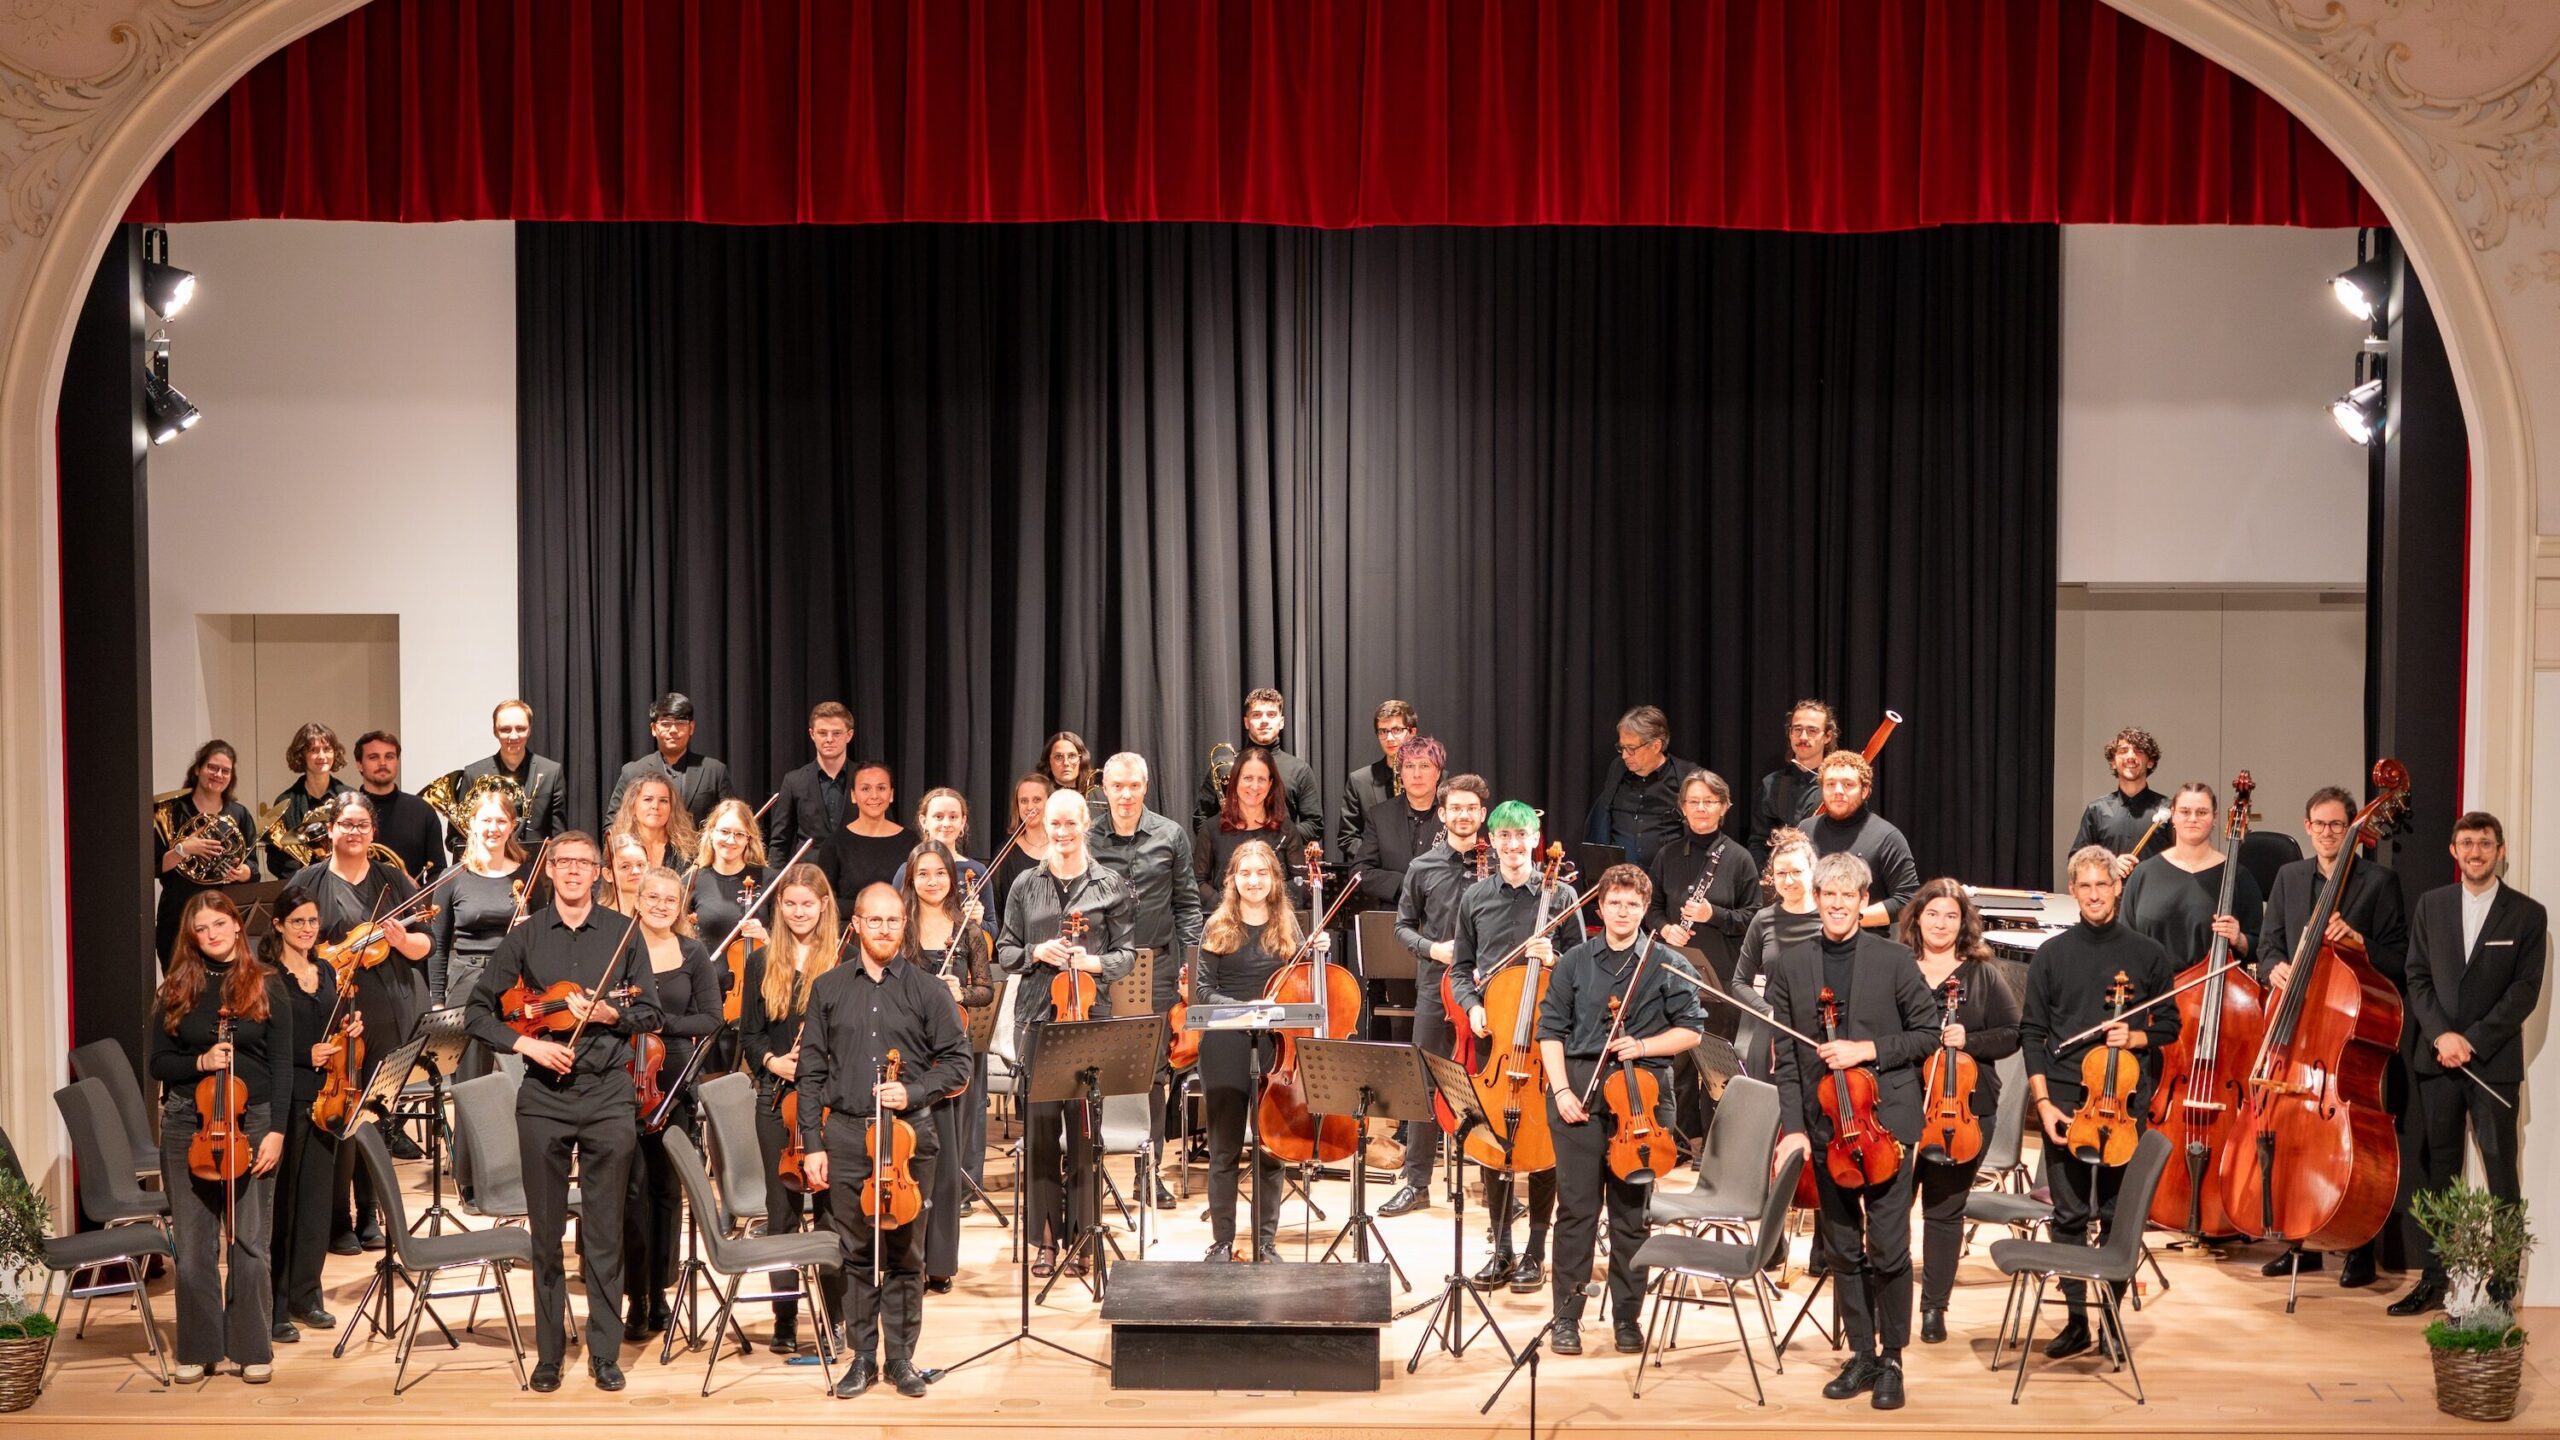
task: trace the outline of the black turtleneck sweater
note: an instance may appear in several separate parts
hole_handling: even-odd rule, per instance
[[[283,1062],[296,1045],[291,999],[285,994],[281,976],[269,969],[263,976],[269,1013],[264,1018],[232,1017],[233,1071],[252,1105],[269,1105],[272,1125],[280,1125],[292,1100],[291,1065]],[[215,1046],[223,994],[231,966],[207,964],[205,983],[173,1033],[162,1023],[160,1006],[154,1001],[148,1071],[166,1089],[189,1093],[210,1073],[197,1069],[197,1060]]]
[[[2054,1044],[2108,1019],[2113,1012],[2105,996],[2119,970],[2129,978],[2130,1004],[2138,1004],[2171,989],[2176,970],[2164,948],[2125,923],[2093,925],[2083,921],[2053,937],[2037,950],[2031,963],[2019,1030],[2022,1054],[2029,1077],[2045,1076],[2047,1097],[2064,1110],[2075,1109],[2083,1098],[2082,1059],[2104,1040],[2103,1032],[2057,1052]],[[2138,1052],[2143,1071],[2134,1109],[2146,1114],[2158,1073],[2160,1049],[2178,1036],[2181,1021],[2174,1003],[2154,1006],[2128,1023],[2147,1036],[2146,1048]]]

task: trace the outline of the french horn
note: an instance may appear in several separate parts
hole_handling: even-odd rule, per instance
[[[174,807],[164,806],[155,812],[155,828],[163,843],[173,851],[190,839],[214,838],[221,848],[211,855],[182,854],[175,871],[192,882],[206,887],[230,883],[231,870],[246,863],[249,852],[249,838],[227,811],[208,815],[197,811],[182,823],[173,821]]]

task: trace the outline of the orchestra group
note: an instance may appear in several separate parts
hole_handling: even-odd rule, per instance
[[[2459,879],[2406,905],[2395,874],[2356,857],[2391,797],[2318,789],[2302,809],[2310,851],[2261,887],[2239,860],[2246,801],[2197,782],[2156,793],[2157,743],[2130,727],[2105,748],[2113,786],[2086,808],[2064,869],[2078,922],[2042,935],[2018,987],[1994,957],[1975,886],[1923,874],[1901,830],[1869,807],[1874,756],[1842,748],[1832,708],[1808,699],[1786,715],[1785,751],[1737,816],[1726,779],[1672,755],[1667,717],[1644,705],[1617,721],[1617,759],[1578,831],[1553,836],[1536,806],[1460,769],[1401,700],[1375,709],[1379,757],[1346,778],[1327,863],[1318,777],[1284,745],[1284,697],[1255,689],[1182,817],[1146,759],[1056,734],[983,829],[958,790],[927,790],[904,820],[890,767],[854,758],[855,717],[832,701],[808,714],[813,754],[760,806],[694,744],[693,705],[670,692],[648,711],[653,749],[623,766],[595,830],[570,820],[559,763],[532,753],[532,707],[497,706],[494,753],[412,794],[401,789],[399,738],[304,725],[286,753],[295,781],[256,817],[233,797],[238,754],[213,740],[154,812],[163,982],[149,1041],[174,1222],[180,1376],[271,1378],[275,1346],[323,1326],[322,1262],[384,1244],[371,1192],[314,1103],[441,1009],[467,1016],[470,1073],[520,1071],[515,1112],[534,1265],[538,1392],[560,1387],[571,1316],[562,1246],[575,1178],[587,1365],[598,1388],[621,1390],[620,1347],[668,1327],[683,1195],[666,1147],[691,1121],[681,1075],[750,1074],[772,1234],[831,1229],[845,1261],[807,1307],[847,1365],[834,1393],[927,1393],[917,1358],[926,1296],[952,1289],[961,1220],[982,1206],[992,1017],[1009,988],[1013,1055],[1031,1056],[1041,1027],[1147,1008],[1248,1001],[1351,963],[1347,911],[1388,911],[1415,973],[1410,1042],[1469,1064],[1490,1053],[1543,1089],[1453,1144],[1482,1169],[1488,1240],[1473,1286],[1551,1296],[1549,1350],[1576,1355],[1606,1211],[1608,1319],[1617,1351],[1640,1351],[1650,1169],[1623,1171],[1610,1144],[1660,1125],[1693,1153],[1716,1109],[1688,1055],[1718,1035],[1780,1096],[1775,1165],[1804,1154],[1848,1358],[1823,1395],[1899,1407],[1916,1303],[1919,1341],[1943,1342],[1966,1203],[1982,1164],[1921,1143],[1930,1067],[1958,1053],[1973,1060],[1972,1115],[1999,1113],[2002,1060],[2018,1056],[2059,1242],[2150,1223],[2280,1240],[2266,1273],[2285,1277],[2339,1251],[2343,1285],[2372,1285],[2385,1230],[2425,1258],[2405,1197],[2458,1175],[2473,1143],[2494,1193],[2518,1196],[2516,1101],[2546,954],[2544,908],[2505,884],[2499,820],[2473,811],[2448,831]],[[2144,1125],[2209,1126],[2185,1070],[2197,982],[2276,1029],[2353,973],[2405,1011],[2385,1091],[2402,1178],[2385,1216],[2294,1237],[2215,1210],[2181,1174],[2147,1215],[2117,1215],[2122,1163],[2080,1163],[2079,1125],[2103,1100]],[[1213,1260],[1272,1263],[1297,1119],[1254,1118],[1283,1056],[1269,1032],[1196,1034]],[[1094,1264],[1091,1134],[1066,1102],[1022,1106],[1029,1274],[1081,1279]],[[850,1196],[875,1181],[875,1120],[908,1126],[919,1218],[866,1217]],[[1445,1126],[1407,1122],[1387,1217],[1431,1209]],[[223,1187],[189,1177],[189,1143],[210,1124],[238,1125],[254,1157],[226,1216]],[[2124,1345],[2111,1307],[2066,1284],[2069,1321],[2042,1348],[2054,1358]],[[231,895],[257,852],[282,890],[256,943]],[[1159,1146],[1186,1090],[1170,1048],[1148,1107]],[[2426,1259],[2392,1315],[2432,1311],[2446,1280]],[[772,1307],[773,1352],[815,1344],[787,1299]],[[239,1114],[200,1115],[198,1081],[236,1076]],[[1615,849],[1598,875],[1568,873],[1562,840]],[[1173,1206],[1159,1174],[1142,1175],[1135,1204]]]

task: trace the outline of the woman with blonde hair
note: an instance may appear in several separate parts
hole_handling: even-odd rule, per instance
[[[622,800],[607,828],[609,833],[627,833],[637,838],[643,846],[650,865],[678,869],[690,864],[699,846],[700,836],[671,779],[664,773],[648,773],[635,780],[623,791]]]
[[[1302,949],[1297,917],[1288,897],[1279,854],[1265,839],[1245,839],[1237,845],[1228,864],[1218,905],[1205,923],[1194,975],[1194,1000],[1203,1004],[1244,1002],[1260,998],[1273,975]],[[1233,1260],[1239,1155],[1245,1138],[1247,1114],[1258,1100],[1251,1083],[1258,1049],[1260,1070],[1267,1075],[1276,1058],[1276,1045],[1269,1033],[1219,1030],[1202,1034],[1199,1063],[1209,1135],[1209,1208],[1213,1239],[1204,1260]],[[1276,1242],[1281,1166],[1268,1150],[1257,1146],[1253,1158],[1254,1262],[1278,1261]],[[1319,933],[1304,944],[1319,953],[1329,949],[1329,937]]]
[[[779,1164],[787,1139],[778,1107],[796,1083],[800,1030],[812,984],[837,964],[842,934],[837,900],[822,869],[804,862],[787,868],[774,881],[772,938],[748,957],[740,1028],[742,1056],[761,1097],[756,1108],[757,1131],[767,1177],[767,1234],[787,1234],[820,1225],[830,1191],[806,1196],[786,1185]],[[770,1350],[779,1355],[797,1353],[796,1301],[776,1301]],[[796,1282],[795,1271],[773,1272],[774,1289],[790,1289]],[[828,1313],[839,1313],[840,1290],[830,1291]]]

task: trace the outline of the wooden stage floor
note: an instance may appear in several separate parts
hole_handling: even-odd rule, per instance
[[[897,1435],[1033,1432],[1043,1440],[1155,1433],[1278,1440],[1317,1435],[1519,1436],[1528,1432],[1526,1383],[1515,1383],[1488,1416],[1477,1411],[1504,1368],[1499,1350],[1481,1340],[1459,1360],[1434,1351],[1410,1377],[1403,1368],[1425,1321],[1412,1314],[1390,1331],[1381,1389],[1373,1394],[1113,1393],[1104,1372],[1041,1346],[1023,1344],[940,1380],[925,1399],[905,1400],[884,1386],[851,1403],[823,1397],[816,1367],[789,1365],[763,1351],[722,1360],[710,1397],[698,1397],[703,1353],[660,1368],[655,1344],[623,1350],[630,1388],[612,1397],[595,1390],[573,1350],[561,1392],[541,1397],[515,1388],[502,1332],[489,1315],[458,1352],[421,1340],[405,1395],[391,1396],[390,1344],[372,1340],[333,1362],[325,1334],[279,1349],[275,1382],[259,1389],[231,1377],[165,1391],[144,1370],[138,1318],[119,1301],[101,1301],[87,1340],[61,1339],[44,1398],[4,1424],[12,1435],[120,1436],[182,1429],[200,1436],[303,1433],[416,1440],[462,1424],[485,1435],[611,1429],[625,1440],[733,1428],[853,1423]],[[2129,1320],[2150,1403],[2136,1406],[2129,1381],[2087,1357],[2036,1366],[2020,1406],[2008,1403],[2012,1372],[1985,1369],[2004,1289],[1979,1245],[1962,1267],[1946,1345],[1911,1348],[1908,1407],[1891,1414],[1819,1397],[1836,1361],[1805,1326],[1781,1376],[1769,1374],[1766,1340],[1755,1338],[1770,1404],[1755,1407],[1725,1310],[1698,1308],[1640,1400],[1628,1395],[1634,1359],[1614,1353],[1606,1325],[1585,1320],[1585,1355],[1543,1359],[1537,1400],[1540,1432],[1609,1437],[1697,1431],[1771,1436],[1866,1431],[1916,1434],[2429,1435],[2476,1429],[2437,1411],[2419,1324],[2383,1314],[2402,1279],[2365,1291],[2342,1291],[2328,1275],[2305,1276],[2299,1313],[2284,1314],[2284,1284],[2257,1276],[2263,1246],[2221,1263],[2200,1253],[2163,1253],[2172,1286]],[[981,1212],[964,1225],[964,1272],[954,1295],[928,1298],[921,1364],[945,1366],[1014,1331],[1019,1310],[1007,1234]],[[1416,1286],[1398,1308],[1428,1298],[1449,1261],[1451,1211],[1442,1198],[1430,1210],[1383,1222],[1389,1243]],[[2560,1310],[2527,1315],[2541,1337],[2528,1362],[2523,1410],[2504,1434],[2560,1435]],[[1037,1334],[1105,1359],[1109,1337],[1084,1291],[1064,1282],[1032,1320]],[[1152,1258],[1196,1260],[1208,1238],[1196,1182],[1193,1199],[1149,1219]],[[1492,1306],[1515,1344],[1547,1320],[1548,1299],[1498,1293]],[[328,1304],[343,1318],[368,1274],[370,1258],[332,1258]],[[1338,1226],[1348,1207],[1347,1183],[1321,1184],[1317,1197]],[[1469,1202],[1470,1261],[1482,1257],[1481,1212]],[[990,1158],[998,1200],[1011,1204],[1002,1160]],[[746,1322],[760,1348],[768,1327],[761,1307]],[[1810,1284],[1796,1280],[1782,1326]],[[154,1303],[165,1327],[170,1312],[164,1284]],[[458,1329],[465,1302],[443,1307]],[[1333,1227],[1314,1228],[1319,1252]]]

